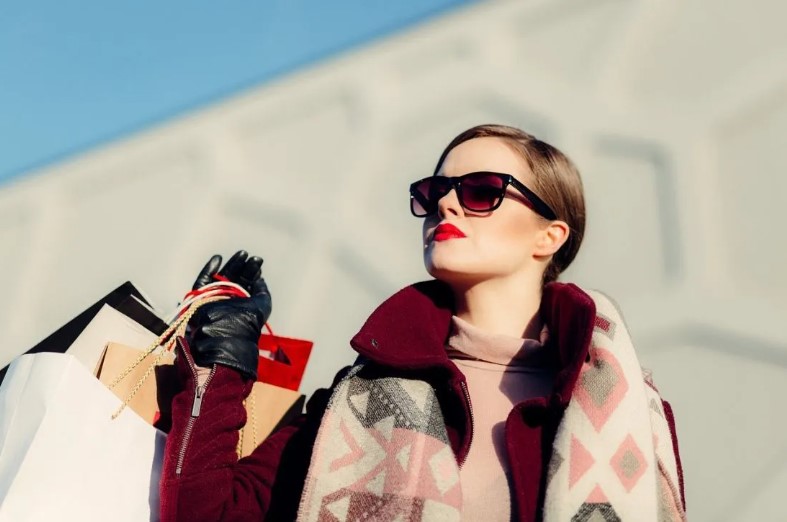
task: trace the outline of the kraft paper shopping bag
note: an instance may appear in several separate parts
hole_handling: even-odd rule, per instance
[[[140,351],[115,343],[109,343],[96,369],[96,376],[131,409],[147,422],[165,430],[170,427],[171,398],[180,390],[173,362],[175,356],[171,353],[152,352],[144,361],[138,361]],[[247,414],[247,422],[239,435],[239,457],[247,456],[278,427],[292,420],[301,413],[305,397],[298,392],[261,382],[255,382],[244,404]]]

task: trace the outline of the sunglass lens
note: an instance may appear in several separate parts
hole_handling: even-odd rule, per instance
[[[411,195],[411,210],[414,215],[420,217],[428,215],[433,212],[433,203],[430,198],[431,186],[431,178],[426,178],[422,180],[412,184],[410,189]]]
[[[501,177],[489,174],[477,174],[466,177],[461,183],[462,200],[463,206],[469,210],[482,212],[490,210],[498,205],[504,194],[505,188],[504,181]]]
[[[411,210],[414,215],[419,216],[426,216],[436,212],[438,201],[451,189],[451,185],[449,181],[442,177],[433,176],[414,183],[411,187]]]

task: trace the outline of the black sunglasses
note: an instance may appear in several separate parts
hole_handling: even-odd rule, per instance
[[[410,185],[410,206],[412,214],[417,217],[426,217],[437,212],[439,200],[453,189],[456,189],[458,200],[463,208],[475,212],[487,212],[495,210],[501,205],[505,195],[507,186],[511,185],[521,193],[530,203],[534,211],[548,220],[556,220],[556,215],[552,209],[532,191],[511,175],[499,173],[482,171],[469,173],[458,177],[431,176],[415,182]]]

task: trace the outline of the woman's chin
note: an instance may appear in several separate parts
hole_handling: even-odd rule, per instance
[[[469,267],[464,267],[455,262],[453,263],[436,263],[426,259],[426,271],[434,278],[450,285],[464,284],[477,278],[479,276]]]

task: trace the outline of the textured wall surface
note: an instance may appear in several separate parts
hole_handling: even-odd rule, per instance
[[[685,469],[690,520],[779,520],[784,516],[780,497],[787,488],[787,426],[781,405],[787,393],[787,242],[778,212],[787,204],[787,149],[783,146],[787,127],[787,33],[782,30],[785,5],[761,0],[716,2],[543,0],[489,3],[462,10],[378,44],[342,56],[155,129],[28,176],[0,190],[0,270],[5,276],[5,298],[0,303],[3,362],[25,349],[111,287],[129,278],[142,287],[162,310],[173,307],[209,254],[244,248],[262,255],[275,302],[272,324],[281,333],[317,340],[304,385],[306,392],[329,382],[335,370],[354,359],[347,342],[381,299],[410,282],[426,278],[420,255],[420,223],[407,212],[407,183],[429,174],[443,146],[458,132],[480,122],[500,122],[520,126],[559,146],[575,160],[584,176],[590,221],[583,251],[565,279],[605,290],[621,303],[644,364],[675,408]]]

